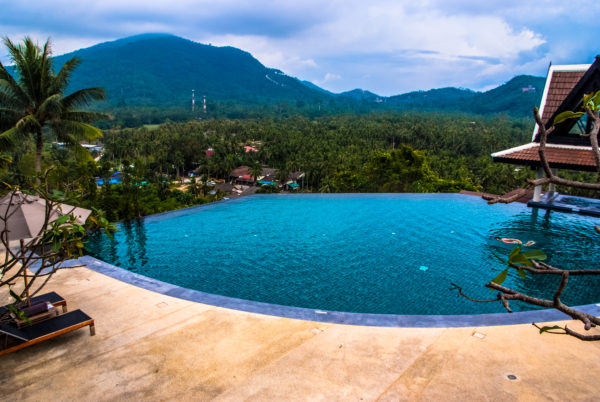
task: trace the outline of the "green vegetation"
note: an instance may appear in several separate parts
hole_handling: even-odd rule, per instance
[[[215,120],[196,122],[163,124],[157,130],[137,129],[108,130],[105,135],[105,160],[117,163],[122,160],[141,159],[150,171],[170,175],[195,169],[217,178],[226,178],[232,169],[241,165],[251,166],[257,162],[288,172],[301,170],[306,173],[302,189],[313,191],[351,192],[366,191],[456,191],[462,188],[479,189],[492,192],[504,192],[520,186],[524,177],[529,177],[530,173],[527,169],[515,172],[514,167],[501,164],[492,164],[489,153],[528,141],[530,134],[529,120],[517,120],[504,117],[486,117],[467,115],[424,113],[385,114],[327,116],[315,119],[298,116],[280,119]],[[243,145],[260,144],[258,153],[244,153]],[[210,147],[214,148],[214,156],[207,158],[204,151]],[[406,178],[415,178],[412,184],[406,185],[399,183]],[[406,169],[420,170],[409,174]]]
[[[358,90],[336,95],[263,66],[249,54],[238,49],[207,46],[168,35],[142,35],[96,46],[52,59],[46,50],[40,51],[43,71],[56,88],[56,99],[70,100],[59,110],[68,110],[65,106],[83,106],[102,95],[100,89],[80,90],[88,86],[102,85],[107,87],[108,99],[101,107],[114,111],[115,119],[98,122],[104,133],[104,153],[95,160],[76,146],[82,137],[91,138],[99,133],[90,126],[80,130],[42,130],[44,143],[28,136],[1,159],[6,166],[0,174],[0,179],[26,188],[35,186],[34,172],[52,167],[47,179],[50,187],[78,197],[82,206],[103,208],[111,220],[128,219],[218,199],[222,195],[209,193],[206,179],[186,185],[174,181],[192,170],[208,178],[227,179],[230,171],[241,165],[250,166],[252,176],[258,176],[263,165],[279,169],[278,178],[283,179],[291,172],[305,172],[300,191],[327,192],[440,192],[467,189],[501,193],[522,185],[524,178],[532,176],[528,169],[516,170],[512,166],[492,164],[489,153],[525,142],[530,137],[531,119],[494,114],[499,108],[517,116],[522,105],[536,103],[541,91],[541,84],[536,77],[518,77],[494,90],[482,93],[453,88],[414,93],[388,98]],[[1,122],[7,128],[15,127],[16,115],[3,111]],[[192,87],[196,89],[196,110],[192,112],[189,107]],[[99,115],[85,111],[60,118],[84,116],[88,119]],[[121,183],[108,184],[111,175],[120,170]],[[43,166],[36,166],[33,149],[43,158]],[[15,71],[9,69],[3,76],[9,84]],[[254,145],[259,153],[244,151],[244,145]],[[454,112],[457,108],[468,111],[477,110],[480,115]],[[67,82],[74,95],[63,96]],[[202,109],[202,95],[207,95],[206,113]],[[74,54],[83,61],[76,72],[77,59],[70,59]],[[204,152],[211,146],[215,154],[208,158]],[[101,178],[106,184],[98,188],[94,178]],[[53,74],[52,65],[63,67],[59,73]],[[535,90],[523,92],[522,88],[530,86]],[[200,76],[189,76],[194,71],[201,71]],[[64,148],[52,142],[67,143]],[[170,64],[161,63],[165,58],[171,60]],[[21,68],[16,62],[18,77]]]
[[[284,180],[289,172],[305,172],[300,191],[341,192],[439,192],[466,189],[500,193],[521,185],[532,172],[505,165],[493,165],[488,155],[492,152],[528,141],[530,121],[499,115],[484,117],[480,114],[494,113],[495,107],[519,115],[511,97],[516,91],[500,87],[490,92],[492,99],[486,102],[486,95],[449,88],[381,101],[373,94],[354,91],[335,97],[263,66],[246,53],[230,48],[218,48],[220,55],[216,69],[227,78],[228,94],[243,102],[231,102],[225,110],[241,110],[245,119],[214,119],[157,125],[161,120],[139,121],[140,110],[122,108],[140,128],[121,128],[129,124],[120,119],[115,126],[105,122],[104,154],[95,159],[81,148],[79,141],[98,139],[100,131],[87,123],[101,116],[81,108],[105,96],[101,88],[79,89],[65,97],[71,74],[79,62],[76,57],[65,61],[58,73],[54,72],[48,41],[41,49],[27,37],[22,45],[14,45],[8,38],[4,41],[16,66],[11,72],[0,65],[0,179],[15,198],[22,188],[35,192],[45,200],[45,220],[41,232],[17,252],[9,251],[8,230],[2,230],[1,242],[6,250],[5,262],[0,268],[0,287],[7,286],[16,302],[9,309],[19,317],[28,319],[17,307],[38,278],[52,275],[66,259],[82,254],[84,238],[95,230],[114,231],[110,220],[124,220],[219,199],[222,195],[208,189],[208,177],[228,178],[229,172],[241,164],[249,166],[250,175],[256,180],[265,165],[279,169],[278,178]],[[546,257],[542,251],[521,252],[520,245],[510,253],[504,270],[485,286],[498,291],[497,298],[481,302],[501,301],[510,313],[507,300],[518,300],[541,307],[553,307],[584,323],[586,331],[600,323],[597,318],[564,306],[559,298],[566,286],[570,274],[599,275],[595,270],[564,271],[539,262]],[[116,59],[118,71],[112,71],[109,59],[98,60],[108,78],[124,77],[131,86],[136,105],[156,105],[145,89],[148,85],[162,93],[155,80],[166,77],[158,57],[165,57],[154,47],[161,44],[163,52],[181,51],[180,58],[197,50],[197,44],[185,43],[189,50],[173,49],[173,37],[160,35],[154,39],[152,50],[128,46],[140,41],[132,39],[96,46],[81,53],[117,48],[123,54]],[[511,267],[525,278],[527,272],[560,275],[562,279],[553,300],[538,300],[502,286]],[[590,134],[597,161],[600,92],[583,97],[584,111],[561,114],[560,119],[579,118],[585,112],[593,122]],[[50,211],[65,200],[77,200],[80,205],[94,210],[86,229],[71,213],[50,221]],[[443,97],[481,115],[432,112],[389,112],[389,105],[405,103],[426,111],[433,97],[436,110],[453,110],[443,106]],[[540,327],[540,333],[557,331],[585,340],[600,340],[600,335],[582,335],[568,327]],[[597,190],[598,185],[571,183],[554,175],[545,163],[548,182]],[[254,94],[260,118],[248,118],[243,103],[248,101],[248,92]],[[200,183],[193,179],[188,185],[171,183],[192,169],[203,174]],[[268,78],[249,82],[235,70],[241,60],[242,68]],[[11,288],[17,277],[30,278],[21,295],[14,293]],[[184,88],[165,81],[161,90],[182,92]],[[42,267],[31,276],[26,269],[38,260]],[[212,90],[210,76],[202,76],[199,82],[207,83],[206,94]],[[329,99],[330,114],[321,113],[321,103]],[[159,72],[153,76],[136,68],[141,65]],[[355,113],[351,115],[333,114],[349,106]],[[386,104],[376,114],[367,104]],[[258,192],[278,192],[277,187],[261,187]],[[135,65],[127,65],[127,54],[137,57]],[[246,152],[245,145],[256,147],[260,152]],[[109,183],[119,170],[119,183]],[[6,213],[1,219],[6,229],[9,223]],[[573,180],[586,181],[578,174],[572,173]],[[539,122],[543,145],[546,133]],[[266,103],[270,95],[280,103]],[[458,285],[453,286],[461,295],[467,297]],[[309,100],[308,113],[297,113],[306,107]],[[10,319],[6,313],[0,316],[0,321]],[[43,185],[40,174],[46,166]],[[38,280],[37,292],[45,283]],[[295,100],[295,106],[289,108],[289,100]],[[211,147],[214,152],[209,156],[205,151]],[[207,56],[214,50],[203,48]],[[178,76],[177,71],[170,71],[170,76]],[[185,65],[181,71],[194,70]],[[96,178],[104,181],[98,188]]]
[[[100,44],[55,58],[55,65],[60,66],[74,55],[83,61],[71,77],[69,89],[74,90],[94,86],[106,88],[107,100],[96,106],[116,116],[114,121],[101,123],[103,129],[117,124],[121,127],[139,127],[144,124],[158,124],[170,121],[182,122],[200,119],[221,119],[286,118],[301,115],[311,118],[349,113],[356,114],[369,114],[373,112],[434,111],[486,114],[502,113],[519,118],[531,116],[531,106],[539,104],[544,83],[542,77],[518,76],[497,88],[484,92],[475,92],[467,89],[447,88],[413,92],[395,96],[385,97],[358,89],[338,94],[331,93],[313,84],[285,75],[281,71],[265,67],[248,53],[236,48],[205,45],[170,35],[153,34],[136,36]],[[191,110],[192,89],[196,90],[196,111]],[[203,96],[206,96],[206,112],[203,111]]]
[[[42,168],[41,164],[44,130],[48,128],[58,140],[77,148],[81,140],[92,140],[102,136],[101,131],[87,123],[105,116],[99,114],[79,109],[88,105],[90,101],[104,99],[104,90],[100,88],[80,89],[69,95],[64,95],[72,72],[79,63],[77,57],[67,60],[58,73],[54,72],[49,41],[41,48],[26,36],[23,45],[15,45],[7,37],[3,41],[8,49],[18,78],[14,79],[0,62],[0,93],[1,97],[0,122],[0,141],[5,150],[11,148],[24,137],[33,136],[35,140],[35,172],[39,174]]]
[[[48,176],[51,185],[62,191],[80,194],[82,206],[96,206],[106,211],[110,220],[128,219],[218,199],[219,194],[208,195],[204,180],[189,185],[171,184],[172,180],[192,171],[218,179],[227,179],[231,170],[242,165],[250,166],[256,175],[261,165],[273,167],[284,173],[299,171],[306,172],[299,191],[327,192],[452,192],[467,189],[498,193],[506,192],[522,185],[524,178],[533,176],[529,169],[515,170],[512,166],[492,163],[489,153],[526,142],[530,135],[530,122],[525,119],[512,119],[505,116],[486,117],[462,114],[420,113],[376,113],[378,114],[326,116],[314,119],[298,116],[282,119],[207,120],[128,129],[111,129],[104,132],[104,154],[97,162],[81,158],[73,149],[60,147],[47,143],[44,150],[44,162],[55,167]],[[27,151],[34,145],[26,142],[11,154],[15,162],[0,175],[0,179],[26,187],[32,185],[31,159]],[[97,187],[94,178],[102,178],[106,183],[116,170],[121,171],[122,183]],[[245,145],[254,145],[260,152],[244,152]],[[215,153],[209,158],[205,152],[211,146]]]

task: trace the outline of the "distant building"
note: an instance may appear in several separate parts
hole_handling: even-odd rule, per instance
[[[250,168],[247,166],[240,166],[232,171],[229,176],[230,181],[240,184],[254,184],[255,180],[250,175]]]
[[[95,151],[100,152],[104,149],[102,145],[88,144],[80,144],[81,146],[91,152]],[[59,148],[63,148],[68,145],[67,144],[63,142],[53,142],[53,145]]]
[[[531,85],[526,86],[528,87],[524,87],[520,90],[522,90],[522,93],[527,93],[531,92],[534,93],[536,92],[536,88]]]

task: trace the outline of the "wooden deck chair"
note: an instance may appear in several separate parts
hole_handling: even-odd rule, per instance
[[[74,310],[51,319],[29,326],[19,329],[9,324],[0,324],[0,334],[4,334],[6,338],[4,344],[4,348],[0,350],[0,356],[26,347],[90,325],[90,336],[95,335],[94,320],[90,317],[80,310]]]

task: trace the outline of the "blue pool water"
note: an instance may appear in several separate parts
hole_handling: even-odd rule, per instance
[[[514,246],[497,241],[495,236],[537,241],[531,249],[541,249],[547,252],[550,264],[565,268],[591,268],[598,255],[600,242],[593,228],[600,219],[527,207],[523,204],[489,205],[478,197],[455,194],[360,194],[328,195],[305,195],[259,195],[152,216],[139,221],[119,224],[119,230],[112,239],[96,235],[87,245],[90,254],[102,260],[146,276],[184,287],[226,296],[275,304],[337,311],[390,314],[477,314],[506,311],[497,303],[474,303],[460,297],[449,289],[454,281],[474,298],[493,298],[495,293],[482,286],[504,269],[493,254],[506,256]],[[581,305],[600,301],[600,280],[572,278],[562,300],[568,304]],[[559,280],[551,277],[521,279],[512,271],[504,284],[538,297],[551,298]],[[532,308],[514,301],[511,306],[515,312]]]

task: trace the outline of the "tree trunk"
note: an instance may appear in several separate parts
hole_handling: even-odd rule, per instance
[[[40,180],[39,175],[41,172],[41,162],[43,146],[43,139],[42,130],[40,126],[36,134],[36,143],[35,162],[36,184],[40,186]]]

